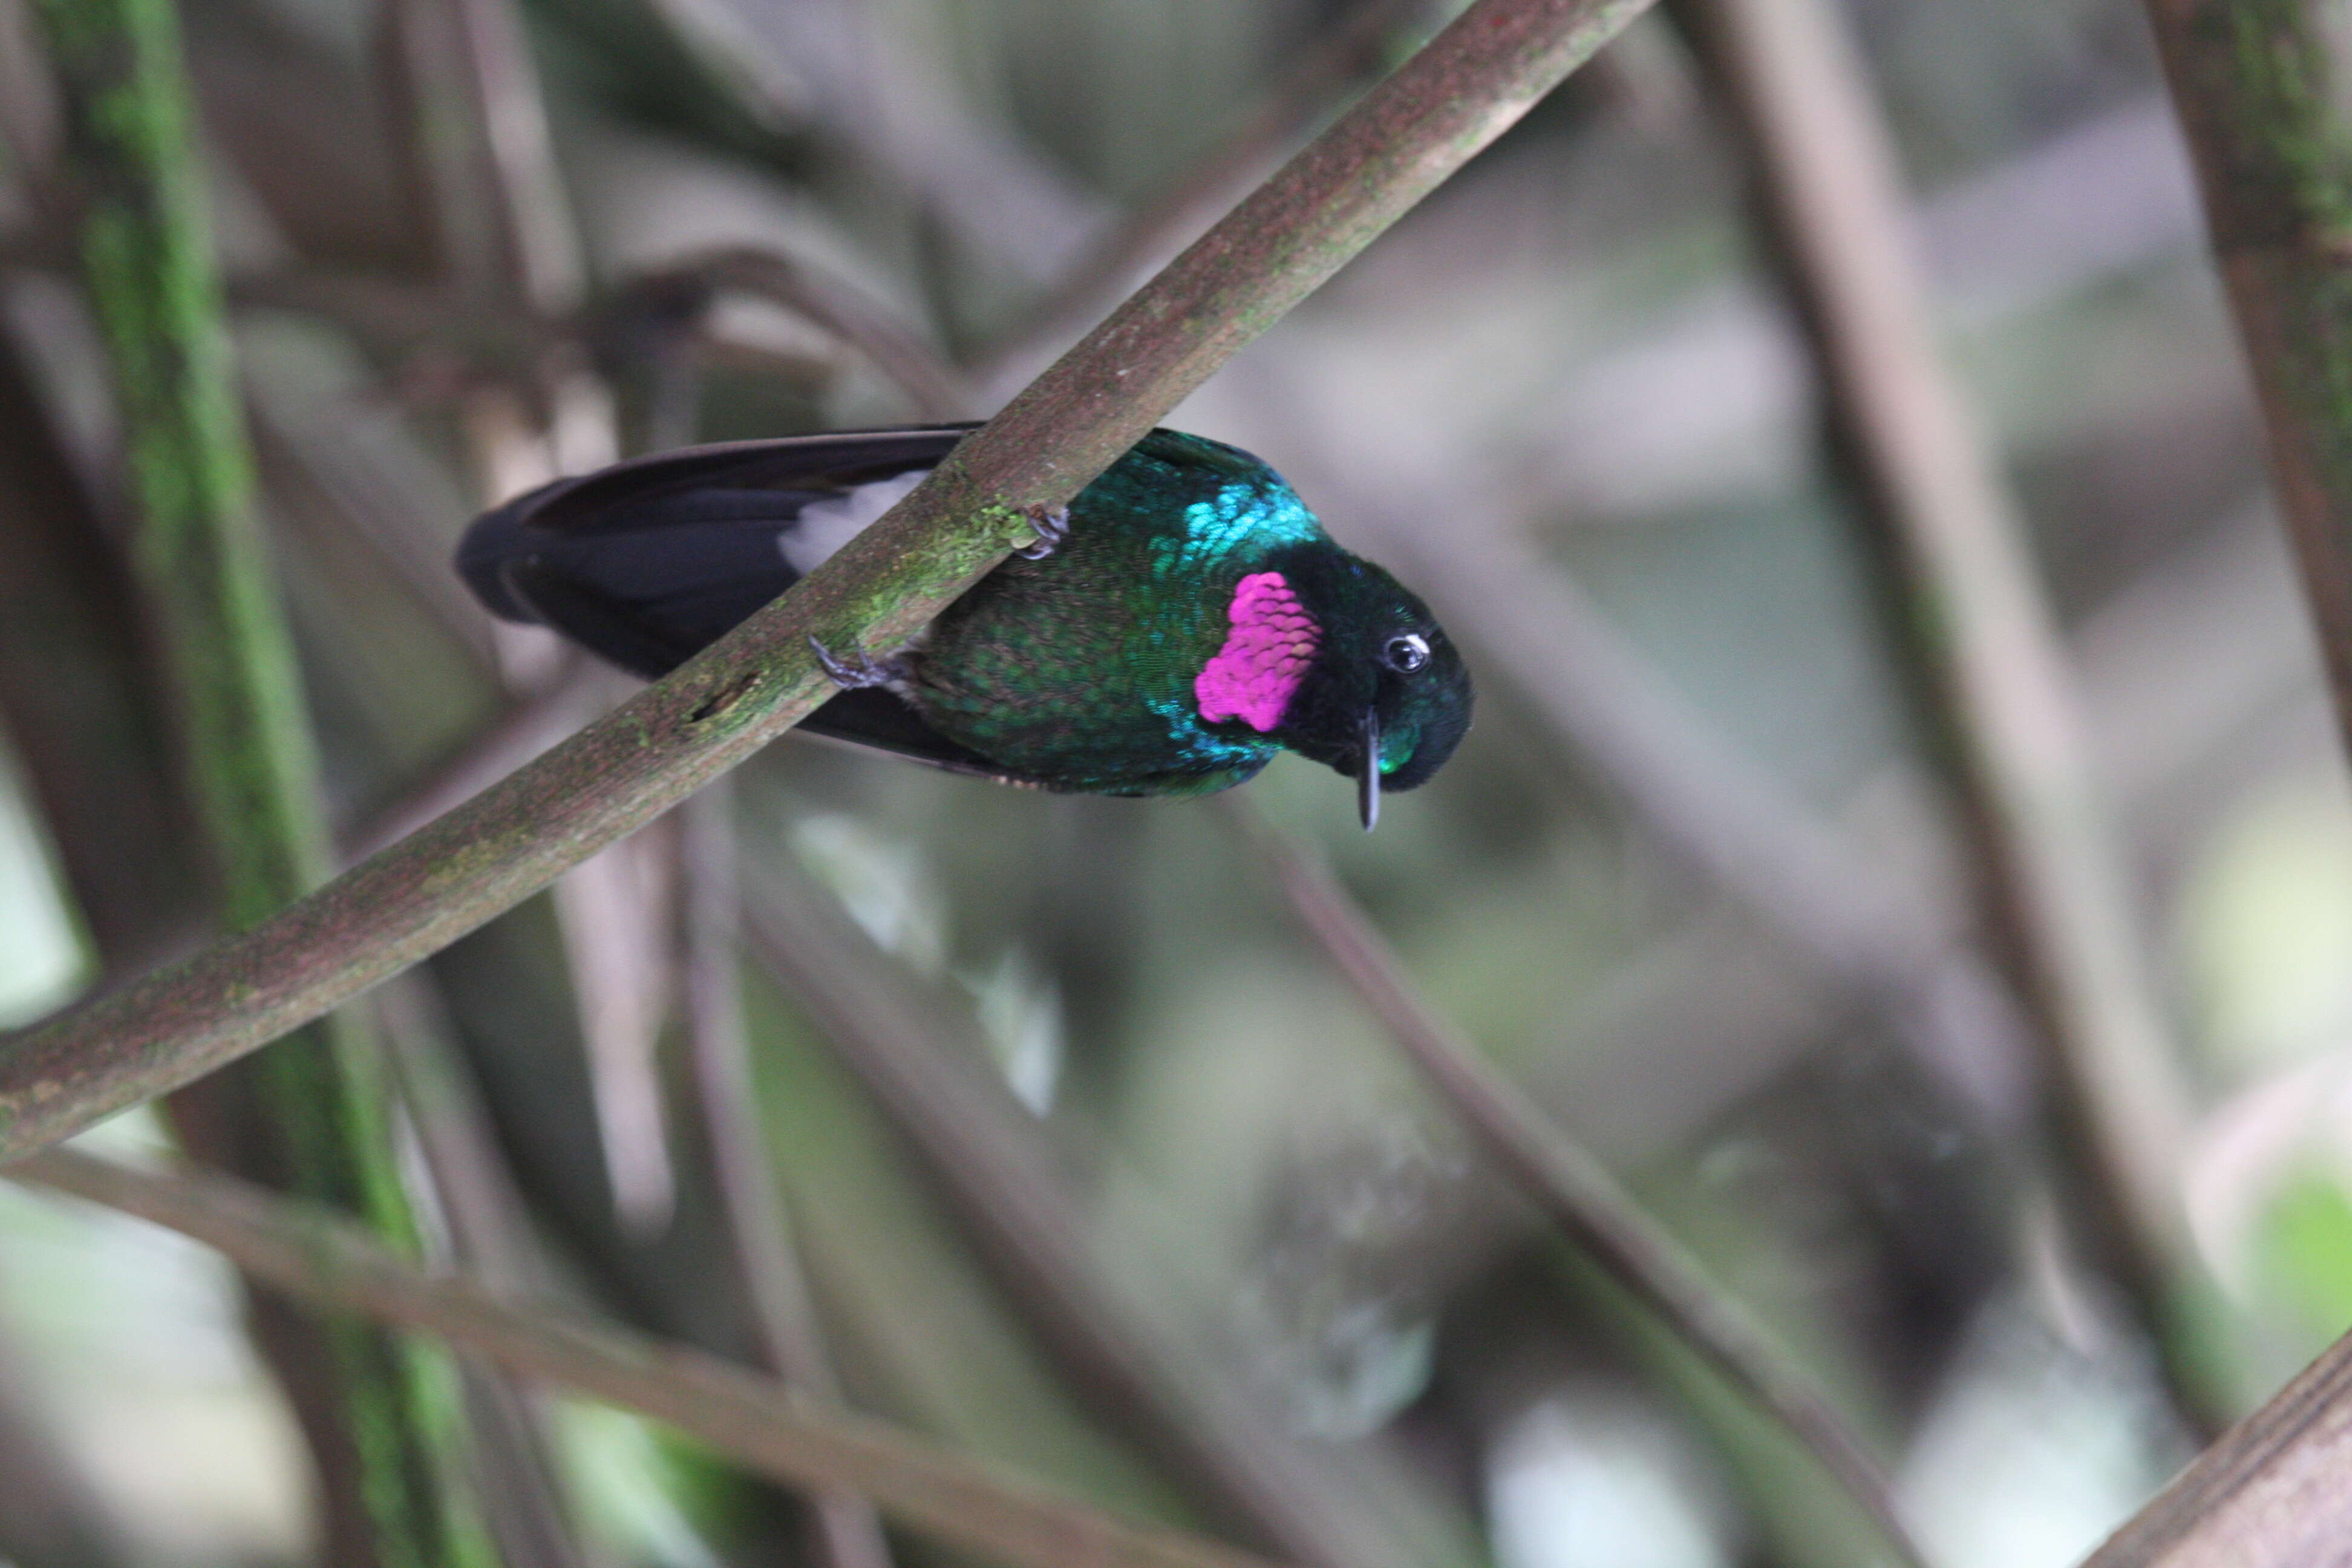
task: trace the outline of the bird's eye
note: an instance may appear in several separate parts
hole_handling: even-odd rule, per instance
[[[1427,640],[1416,634],[1405,634],[1389,639],[1384,649],[1385,662],[1393,669],[1405,674],[1419,670],[1428,662],[1430,651]]]

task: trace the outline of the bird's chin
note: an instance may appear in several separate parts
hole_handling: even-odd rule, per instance
[[[1379,752],[1381,732],[1377,711],[1363,706],[1341,717],[1324,708],[1311,728],[1296,729],[1275,737],[1288,749],[1348,778],[1360,779]]]
[[[1326,743],[1294,743],[1291,749],[1305,757],[1349,778],[1355,778],[1362,772],[1364,753],[1360,746],[1341,746]]]

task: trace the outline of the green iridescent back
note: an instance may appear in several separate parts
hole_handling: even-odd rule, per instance
[[[1192,682],[1228,635],[1227,609],[1238,581],[1276,548],[1326,539],[1314,516],[1273,470],[1216,442],[1158,431],[1078,496],[1066,541],[1045,561],[1011,560],[942,615],[909,661],[914,704],[938,731],[1048,787],[1123,795],[1202,794],[1240,783],[1262,768],[1280,748],[1243,723],[1202,723]]]

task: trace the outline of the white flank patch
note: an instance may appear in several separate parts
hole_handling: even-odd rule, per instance
[[[814,503],[802,510],[791,526],[778,534],[777,546],[785,562],[800,574],[807,574],[909,493],[930,470],[919,469],[854,488],[836,499]]]

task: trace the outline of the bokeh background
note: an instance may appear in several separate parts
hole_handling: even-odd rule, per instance
[[[1359,833],[1347,781],[1286,759],[1245,790],[1253,808],[1328,855],[1435,1005],[1609,1164],[1808,1365],[1880,1456],[1937,1568],[2053,1568],[2075,1561],[2226,1421],[2352,1325],[2352,807],[2300,595],[2265,489],[2256,420],[2139,9],[2128,0],[1853,0],[1839,10],[1897,148],[1938,337],[2007,483],[2063,641],[2171,1079],[2195,1108],[2171,1170],[2189,1221],[2158,1279],[2120,1266],[1984,910],[1983,875],[1858,489],[1824,438],[1810,354],[1750,199],[1748,148],[1675,16],[1653,14],[1201,392],[1170,422],[1251,448],[1287,474],[1342,541],[1396,567],[1439,605],[1481,684],[1478,725],[1445,774]],[[1508,1192],[1310,942],[1220,805],[1045,798],[787,738],[704,802],[450,950],[388,1005],[416,1178],[445,1252],[724,1354],[771,1360],[779,1321],[819,1348],[847,1402],[1135,1514],[1262,1537],[1233,1479],[1249,1475],[1357,1568],[1722,1568],[1868,1562],[1870,1534],[1819,1475]],[[1404,0],[189,0],[182,8],[274,559],[346,844],[382,842],[626,690],[536,635],[491,626],[445,567],[468,518],[530,482],[660,446],[983,415],[1447,15]],[[0,0],[0,1025],[24,1024],[204,934],[203,875],[164,764],[170,724],[121,585],[126,495],[102,353],[47,215],[55,140],[36,27]],[[215,1257],[137,1225],[0,1187],[0,1549],[50,1563],[29,1520],[68,1518],[105,1563],[178,1567],[314,1562],[310,1458],[243,1328],[234,1275]],[[575,1521],[540,1562],[675,1567],[825,1560],[800,1506],[615,1413],[534,1399],[524,1412]],[[741,894],[750,1089],[730,1122],[688,1024],[732,979],[707,939]],[[1822,895],[1882,913],[1885,942],[1845,964],[1823,954]],[[60,738],[81,727],[110,761],[67,790]],[[1795,841],[1825,886],[1759,873]],[[118,1150],[163,1137],[143,1114],[96,1135]]]

